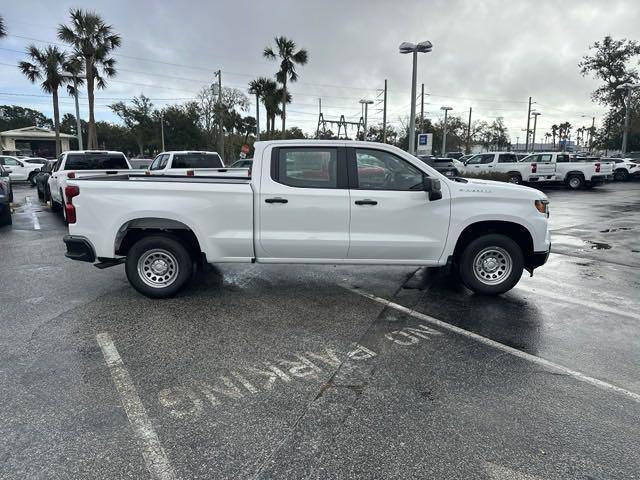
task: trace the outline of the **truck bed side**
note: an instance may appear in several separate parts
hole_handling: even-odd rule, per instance
[[[117,177],[104,178],[69,179],[67,184],[79,186],[80,194],[72,199],[76,210],[77,222],[69,225],[69,235],[87,238],[93,246],[96,257],[115,258],[119,248],[132,231],[153,229],[161,231],[192,232],[209,262],[248,262],[254,257],[253,242],[253,190],[248,180],[223,180],[200,178],[163,178],[144,176],[138,177],[125,175]]]

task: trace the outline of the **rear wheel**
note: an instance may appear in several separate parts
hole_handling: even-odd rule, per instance
[[[6,205],[5,207],[0,214],[0,227],[2,226],[11,225],[12,221],[11,210],[9,205]]]
[[[578,190],[584,187],[585,182],[583,177],[580,175],[572,175],[567,179],[567,184],[570,188],[574,190]]]
[[[178,241],[175,237],[167,235],[153,235],[141,239],[130,248],[126,260],[126,272],[128,280],[137,291],[150,298],[166,298],[175,295],[186,283],[191,278],[193,271],[193,259],[183,244]]]
[[[518,244],[507,236],[499,234],[488,234],[477,238],[467,245],[459,259],[459,275],[464,285],[476,293],[486,295],[495,295],[505,293],[514,287],[521,277],[524,266],[524,258],[522,250]]]
[[[33,172],[29,174],[28,180],[31,186],[36,186],[36,182],[35,178],[37,174],[36,172]]]

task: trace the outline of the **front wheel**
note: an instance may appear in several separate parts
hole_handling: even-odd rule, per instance
[[[624,169],[620,169],[615,171],[614,175],[614,179],[617,181],[625,181],[629,178],[629,173],[625,170]]]
[[[132,246],[127,255],[126,262],[126,275],[132,286],[140,293],[151,298],[166,298],[174,296],[186,283],[191,278],[193,271],[193,260],[185,247],[175,237],[167,235],[153,235],[141,239]]]
[[[520,174],[518,173],[509,173],[508,176],[508,182],[514,184],[522,184],[522,178]]]
[[[459,270],[460,278],[463,284],[477,294],[488,295],[497,295],[507,292],[515,286],[521,277],[524,267],[524,258],[522,250],[518,244],[507,236],[499,234],[488,234],[475,239],[467,245],[459,259]]]

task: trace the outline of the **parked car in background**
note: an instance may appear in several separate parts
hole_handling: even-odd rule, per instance
[[[253,159],[240,159],[233,163],[230,167],[231,168],[251,168],[253,163]]]
[[[130,166],[134,169],[141,169],[143,170],[148,169],[153,161],[153,159],[143,159],[138,158],[134,159],[129,159]]]
[[[465,155],[461,152],[447,152],[443,157],[443,158],[458,159],[458,160]]]
[[[56,160],[50,160],[41,167],[39,172],[36,174],[35,179],[36,186],[38,197],[41,201],[45,202],[49,200],[47,193],[47,188],[48,180],[54,167],[56,163]]]
[[[146,296],[157,298],[174,296],[192,277],[194,265],[203,260],[209,263],[353,264],[453,266],[466,286],[477,293],[496,295],[510,290],[520,279],[524,269],[530,272],[545,263],[549,255],[548,200],[542,192],[531,188],[499,182],[447,178],[412,155],[396,147],[382,143],[305,140],[255,142],[253,177],[121,176],[72,179],[67,184],[69,235],[64,238],[68,258],[109,266],[125,262],[126,275],[133,287]]]
[[[5,167],[9,172],[10,177],[12,181],[28,181],[31,185],[35,185],[35,176],[38,172],[42,164],[38,164],[28,163],[23,159],[11,156],[0,156],[0,164],[5,166]]]
[[[640,176],[640,170],[639,166],[640,162],[640,159],[635,161],[629,158],[602,158],[601,161],[606,161],[613,162],[613,171],[614,179],[618,181],[625,181],[631,178]]]
[[[226,168],[220,156],[217,152],[207,151],[167,151],[159,154],[153,161],[148,170],[152,175],[184,175],[190,170],[213,170]]]
[[[598,159],[589,159],[586,157],[576,161],[572,161],[572,156],[565,152],[542,152],[533,154],[522,161],[533,165],[537,165],[537,170],[546,174],[533,177],[528,181],[533,182],[551,182],[562,183],[572,189],[590,188],[603,183],[608,179],[613,179],[613,164],[609,162],[603,162]]]
[[[45,158],[41,157],[24,157],[26,158],[21,158],[19,159],[27,163],[33,164],[37,164],[42,165],[46,164],[49,160]]]
[[[455,177],[459,176],[459,172],[455,165],[454,166],[453,158],[439,158],[431,156],[425,155],[416,155],[419,159],[439,172],[448,177]]]
[[[131,167],[126,157],[122,152],[110,151],[86,150],[82,151],[68,151],[60,155],[47,181],[46,198],[51,200],[53,211],[60,211],[65,203],[64,190],[68,179],[85,176],[108,175],[115,175],[124,171],[131,172]]]
[[[466,161],[461,173],[462,176],[473,174],[485,175],[495,173],[506,175],[506,180],[515,184],[519,184],[544,180],[552,180],[555,174],[555,170],[553,166],[543,164],[539,165],[535,163],[524,160],[519,162],[515,153],[511,152],[488,152],[475,155]]]
[[[12,223],[11,210],[11,202],[13,201],[13,197],[11,183],[8,172],[7,173],[0,164],[0,226],[10,225]]]

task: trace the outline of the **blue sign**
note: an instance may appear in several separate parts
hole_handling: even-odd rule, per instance
[[[428,135],[424,134],[419,134],[418,141],[419,139],[419,145],[424,145],[425,147],[428,143]]]

